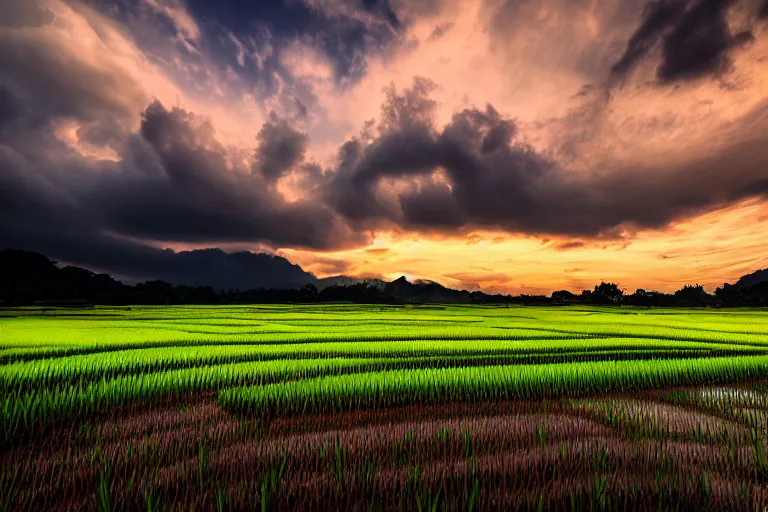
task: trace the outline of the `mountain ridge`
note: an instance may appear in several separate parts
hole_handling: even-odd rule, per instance
[[[760,269],[753,272],[749,274],[743,276],[737,281],[735,285],[741,287],[749,287],[763,282],[768,281],[768,268],[766,269]]]

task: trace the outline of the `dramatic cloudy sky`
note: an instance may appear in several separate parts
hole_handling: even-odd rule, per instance
[[[625,286],[672,291],[689,282],[711,288],[768,264],[768,4],[763,0],[7,0],[0,3],[0,245],[38,250],[60,260],[118,273],[151,260],[163,249],[215,248],[277,252],[319,276],[338,275],[430,278],[452,287],[530,293],[589,287],[603,278]]]

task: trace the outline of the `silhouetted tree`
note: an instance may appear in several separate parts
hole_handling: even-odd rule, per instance
[[[749,286],[731,285],[727,283],[716,289],[715,296],[719,303],[730,306],[768,306],[768,281],[763,281]]]
[[[601,282],[600,284],[595,286],[590,298],[591,301],[598,304],[620,304],[624,292],[614,283]]]
[[[551,296],[552,300],[558,303],[571,303],[576,301],[578,297],[574,294],[569,291],[565,290],[559,290],[552,293]]]
[[[677,303],[682,306],[705,306],[711,304],[713,301],[713,297],[706,293],[703,286],[697,284],[696,286],[686,285],[681,289],[675,292],[674,296]]]
[[[310,283],[303,286],[299,291],[297,297],[297,302],[314,302],[318,300],[318,292],[317,287],[313,284]]]

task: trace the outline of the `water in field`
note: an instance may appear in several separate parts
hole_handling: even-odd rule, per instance
[[[323,306],[294,306],[98,309],[88,312],[18,310],[0,320],[0,420],[0,498],[5,509],[216,510],[759,510],[768,505],[768,313],[748,311],[455,307]]]

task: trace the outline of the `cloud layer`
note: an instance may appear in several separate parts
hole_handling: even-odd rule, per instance
[[[477,231],[554,240],[552,249],[633,240],[646,230],[666,230],[671,224],[768,195],[768,73],[761,64],[768,56],[766,4],[750,0],[571,1],[434,0],[429,2],[308,0],[240,8],[202,1],[126,0],[118,3],[50,0],[10,0],[0,10],[0,245],[44,251],[56,258],[108,270],[157,257],[160,247],[222,247],[309,251],[345,251],[367,247],[376,236],[447,237],[462,242]],[[473,272],[455,269],[469,281]]]
[[[351,139],[341,150],[339,167],[333,171],[328,190],[329,203],[350,221],[365,224],[379,219],[390,221],[407,229],[499,228],[516,233],[592,236],[608,235],[618,227],[658,228],[682,216],[768,192],[766,185],[768,119],[763,108],[752,113],[751,125],[720,133],[722,148],[690,157],[686,163],[670,162],[662,166],[641,161],[623,164],[596,174],[578,175],[517,139],[518,125],[489,105],[483,110],[469,108],[455,114],[450,123],[438,131],[431,122],[434,105],[428,97],[430,82],[417,78],[413,88],[400,95],[391,90],[384,107],[378,136],[370,140]],[[393,180],[402,180],[398,187]]]

